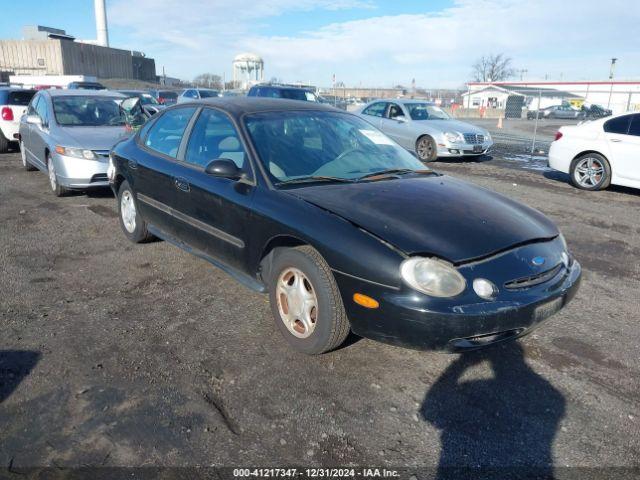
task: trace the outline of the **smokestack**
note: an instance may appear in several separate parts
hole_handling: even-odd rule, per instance
[[[97,36],[97,44],[101,46],[108,47],[109,45],[108,33],[107,24],[107,18],[105,0],[94,0],[95,9],[95,13]]]

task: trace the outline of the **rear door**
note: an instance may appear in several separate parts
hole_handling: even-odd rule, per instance
[[[138,140],[140,147],[140,155],[134,160],[130,159],[128,166],[133,183],[132,187],[136,193],[139,208],[147,221],[172,236],[180,238],[183,229],[181,224],[175,221],[172,210],[176,208],[176,204],[181,198],[181,190],[186,189],[184,180],[181,180],[181,168],[177,160],[183,143],[185,133],[197,108],[192,106],[177,108],[171,108],[165,112],[152,123],[147,131],[143,129]]]
[[[49,128],[49,123],[52,117],[48,103],[48,100],[44,94],[41,94],[39,99],[35,107],[35,113],[41,120],[41,125],[31,125],[29,142],[31,154],[33,159],[44,168],[46,168],[46,157],[45,152],[48,146]]]
[[[246,154],[246,149],[234,123],[227,114],[214,108],[204,107],[191,129],[180,167],[180,175],[188,185],[188,189],[178,192],[176,207],[184,225],[186,236],[190,245],[227,265],[240,270],[246,270],[248,258],[247,253],[250,240],[247,227],[250,214],[249,208],[254,192],[254,178],[252,169]],[[211,176],[205,173],[205,167],[213,160],[222,158],[231,160],[245,172],[245,179],[235,180]]]
[[[610,150],[610,162],[614,175],[623,178],[634,180],[640,180],[640,114],[632,114],[614,118],[604,123],[605,136]]]
[[[387,102],[381,101],[372,104],[365,108],[362,112],[363,117],[370,123],[376,127],[381,129],[385,131],[382,124],[382,120],[385,114],[387,106]]]

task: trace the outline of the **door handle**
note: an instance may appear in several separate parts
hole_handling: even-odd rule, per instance
[[[178,189],[185,192],[189,192],[190,190],[190,186],[187,180],[181,177],[177,177],[175,178],[174,179],[174,183],[177,189]]]
[[[610,139],[611,142],[615,142],[617,143],[622,141],[621,139],[614,138]]]

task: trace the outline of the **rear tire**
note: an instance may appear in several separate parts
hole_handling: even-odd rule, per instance
[[[437,145],[435,141],[431,136],[427,135],[422,135],[416,142],[416,153],[418,157],[421,161],[426,163],[431,162],[437,160]]]
[[[9,141],[4,135],[2,131],[0,129],[0,153],[7,153],[9,150]]]
[[[570,175],[571,183],[577,188],[589,191],[594,191],[608,188],[611,182],[611,168],[606,158],[598,153],[586,153],[573,160],[570,167]]]
[[[19,146],[21,155],[21,159],[23,167],[24,170],[29,171],[33,171],[37,169],[28,161],[26,154],[26,151],[24,147],[24,145],[22,141],[20,141]]]
[[[330,268],[319,252],[309,245],[292,248],[280,248],[275,252],[270,272],[269,291],[271,310],[277,327],[291,347],[299,352],[311,355],[321,354],[334,349],[341,345],[349,334],[350,326],[343,304],[342,298]]]
[[[117,197],[118,203],[119,222],[122,230],[129,240],[135,243],[142,243],[147,242],[154,238],[152,234],[148,232],[147,222],[141,216],[137,207],[137,201],[134,193],[127,181],[123,181],[119,188]]]

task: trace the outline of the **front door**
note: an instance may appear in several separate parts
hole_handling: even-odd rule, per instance
[[[254,176],[241,139],[231,119],[222,111],[204,107],[192,127],[182,162],[182,176],[188,185],[188,191],[181,192],[176,207],[184,216],[183,220],[188,226],[189,231],[188,236],[190,245],[223,263],[240,270],[246,270],[248,258],[247,253],[250,239],[246,227],[249,222],[249,209],[254,191]],[[205,172],[205,168],[211,161],[222,158],[231,160],[245,172],[245,179],[235,180],[211,176]]]
[[[381,128],[383,132],[402,146],[407,149],[413,150],[415,147],[413,134],[411,133],[408,124],[410,120],[399,104],[393,103],[389,103],[386,111],[381,123]]]

